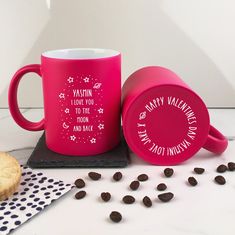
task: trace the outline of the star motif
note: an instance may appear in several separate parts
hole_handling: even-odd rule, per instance
[[[74,79],[73,77],[70,77],[66,80],[70,83],[73,83]]]
[[[71,137],[70,135],[70,140],[73,141],[74,141],[76,140],[76,136],[72,135]]]
[[[89,81],[89,77],[86,77],[83,79],[85,83],[88,83]]]
[[[94,138],[93,138],[89,141],[93,144],[96,143],[96,139]]]
[[[99,113],[103,113],[104,110],[101,108],[99,108],[98,111]]]
[[[65,98],[65,94],[64,93],[60,93],[59,96],[60,99],[64,98],[63,99]]]
[[[101,122],[98,126],[98,128],[101,129],[99,130],[104,129],[104,124],[101,124]]]
[[[64,111],[65,113],[69,113],[70,109],[69,111],[69,108],[66,108]]]

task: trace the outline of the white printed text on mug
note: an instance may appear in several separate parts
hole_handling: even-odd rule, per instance
[[[174,156],[179,154],[189,148],[196,137],[197,133],[197,119],[191,107],[183,100],[175,97],[169,96],[166,97],[162,96],[153,99],[145,104],[144,111],[139,113],[138,121],[137,123],[138,137],[141,142],[149,151],[157,156]],[[150,138],[146,126],[146,119],[150,113],[156,111],[158,107],[167,106],[171,106],[178,109],[178,110],[182,111],[187,119],[188,125],[187,134],[183,140],[176,145],[172,146],[161,146],[155,141]]]

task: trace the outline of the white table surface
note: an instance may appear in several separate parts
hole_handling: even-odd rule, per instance
[[[172,178],[163,178],[162,173],[164,167],[149,165],[131,153],[132,162],[126,169],[95,169],[102,174],[102,179],[98,182],[93,182],[87,178],[87,173],[92,169],[39,169],[46,175],[72,183],[79,177],[85,178],[87,197],[81,200],[74,200],[75,188],[70,192],[17,229],[12,234],[20,235],[77,234],[100,234],[104,235],[117,234],[158,234],[181,235],[188,234],[220,235],[235,234],[235,172],[227,172],[223,174],[227,181],[226,185],[222,186],[216,184],[212,181],[217,174],[215,170],[218,165],[231,161],[235,161],[235,109],[209,110],[211,117],[211,122],[230,139],[227,151],[221,156],[215,156],[204,150],[199,151],[194,157],[180,165],[174,166],[175,174]],[[15,124],[7,109],[0,109],[0,151],[9,151],[23,164],[25,164],[42,132],[30,132],[22,129]],[[161,182],[165,182],[168,186],[168,190],[175,194],[175,199],[168,203],[162,203],[157,200],[158,191],[154,188]],[[128,184],[141,173],[149,174],[150,179],[146,182],[141,183],[141,187],[135,192],[129,191]],[[23,111],[25,116],[33,120],[38,120],[43,116],[43,111],[39,109],[28,109]],[[113,210],[121,211],[124,220],[118,224],[111,223],[108,218],[109,214]],[[132,205],[121,204],[121,198],[127,194],[131,194],[136,197],[136,203]],[[109,191],[113,195],[111,202],[105,203],[100,201],[99,196],[102,191]],[[145,208],[140,201],[146,194],[153,199],[153,208]],[[116,170],[121,170],[124,176],[122,181],[113,183],[110,179]],[[197,178],[199,185],[195,187],[191,187],[186,184],[186,179],[192,175]],[[195,166],[204,167],[207,171],[202,175],[196,175],[191,172]]]

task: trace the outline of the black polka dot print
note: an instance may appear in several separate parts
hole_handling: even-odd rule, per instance
[[[22,176],[18,192],[15,192],[12,197],[1,202],[0,203],[0,234],[5,235],[9,233],[22,224],[26,221],[32,218],[33,216],[41,211],[50,204],[61,196],[69,191],[74,185],[69,184],[65,184],[64,182],[49,178],[44,175],[40,172],[36,172],[33,170],[25,166],[21,166],[22,170]]]
[[[7,229],[7,227],[6,226],[2,226],[1,228],[0,226],[0,231],[6,231]]]
[[[20,225],[21,223],[21,221],[17,220],[16,222],[15,220],[15,225]]]

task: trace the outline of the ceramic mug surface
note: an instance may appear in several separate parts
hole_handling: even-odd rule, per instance
[[[135,72],[128,78],[123,87],[122,96],[122,114],[124,135],[129,146],[136,154],[148,162],[159,165],[174,165],[184,161],[193,156],[202,147],[217,154],[221,154],[226,148],[228,143],[226,138],[220,132],[210,125],[209,115],[206,106],[200,97],[174,73],[166,68],[155,66],[141,68]]]
[[[18,70],[13,77],[9,89],[9,106],[12,116],[18,125],[25,129],[32,131],[45,130],[46,138],[46,143],[49,149],[61,154],[70,155],[93,155],[105,152],[115,147],[120,142],[120,114],[121,92],[121,56],[119,52],[107,49],[88,49],[69,49],[50,51],[42,53],[41,58],[41,64],[36,64],[28,65]],[[43,88],[44,110],[45,118],[39,122],[32,122],[25,119],[19,110],[17,100],[17,89],[20,81],[24,74],[30,72],[37,73],[42,79]]]

